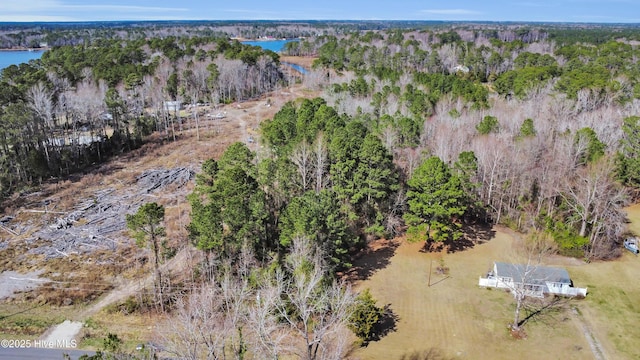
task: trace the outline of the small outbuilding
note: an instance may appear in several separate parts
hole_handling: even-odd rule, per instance
[[[163,105],[165,111],[178,111],[182,110],[182,103],[179,101],[165,101]]]
[[[527,296],[542,297],[546,294],[552,294],[572,297],[577,296],[586,296],[587,292],[587,288],[575,288],[566,269],[554,267],[515,264],[500,262],[494,262],[493,269],[488,272],[485,278],[480,277],[479,282],[479,286],[486,287],[492,287],[508,289],[512,291],[519,290],[524,290]]]
[[[470,68],[464,65],[461,65],[459,64],[455,66],[454,65],[453,72],[458,73],[456,72],[461,72],[467,74],[465,73],[469,73],[470,69]]]
[[[631,252],[637,255],[640,253],[640,250],[638,246],[638,239],[634,237],[631,237],[624,240],[624,247]]]

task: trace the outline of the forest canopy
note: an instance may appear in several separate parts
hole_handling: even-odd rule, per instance
[[[194,142],[210,158],[188,159],[198,170],[186,202],[166,187],[145,195],[159,198],[124,217],[141,250],[153,257],[135,256],[135,272],[149,264],[154,266],[153,292],[143,289],[122,306],[137,310],[151,304],[172,314],[157,328],[164,348],[183,358],[224,357],[248,358],[268,353],[270,357],[343,358],[350,349],[348,329],[365,342],[384,335],[379,322],[384,316],[390,331],[396,320],[389,304],[380,309],[367,289],[358,296],[343,280],[359,276],[356,260],[384,239],[400,238],[423,243],[423,250],[459,251],[491,236],[482,232],[496,223],[545,241],[544,248],[587,261],[619,257],[622,241],[628,235],[624,207],[640,195],[640,35],[635,26],[494,23],[396,22],[310,22],[168,22],[44,25],[35,28],[0,24],[0,48],[48,47],[41,59],[3,69],[0,75],[0,199],[93,170],[95,166],[123,153],[127,161],[152,146],[133,152],[150,140],[159,147]],[[240,38],[294,38],[278,53],[242,43]],[[294,74],[280,57],[291,56],[310,66]],[[201,125],[227,123],[210,131],[216,135],[200,137]],[[176,256],[173,262],[193,262],[176,272],[163,260]],[[262,118],[257,106],[269,107],[269,118]],[[157,195],[160,191],[171,192],[170,202]],[[256,117],[249,127],[246,117]]]
[[[0,151],[2,195],[56,176],[67,175],[142,144],[146,136],[155,130],[174,140],[184,120],[166,104],[225,104],[259,97],[291,82],[281,69],[278,54],[230,38],[271,36],[299,38],[285,47],[282,53],[316,59],[301,83],[323,96],[287,104],[271,119],[262,123],[260,141],[269,152],[258,157],[234,148],[247,164],[223,165],[221,158],[205,165],[202,175],[209,179],[199,184],[191,199],[195,212],[190,230],[195,246],[232,255],[248,243],[263,253],[286,248],[294,236],[311,236],[328,251],[330,262],[337,269],[350,266],[350,254],[371,238],[397,235],[422,223],[424,239],[453,241],[461,236],[456,230],[466,221],[483,221],[506,224],[520,230],[533,228],[552,232],[567,253],[589,257],[612,257],[623,231],[621,207],[637,193],[637,110],[640,99],[637,30],[631,27],[595,26],[583,31],[557,25],[422,23],[418,22],[262,23],[257,25],[199,22],[184,24],[151,23],[139,28],[120,23],[102,27],[86,26],[87,36],[77,27],[44,27],[35,31],[5,27],[3,35],[26,47],[49,39],[50,49],[38,60],[4,69],[0,77]],[[418,210],[418,188],[428,185],[417,180],[436,170],[450,202],[441,210]],[[208,226],[210,221],[233,228],[233,236]],[[598,195],[584,200],[585,182],[599,190]],[[245,207],[235,212],[225,211],[237,205]],[[229,186],[240,180],[246,187]]]

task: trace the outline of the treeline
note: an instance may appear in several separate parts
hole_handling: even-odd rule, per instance
[[[558,44],[571,44],[580,43],[599,44],[622,38],[636,41],[639,37],[637,29],[632,26],[597,24],[582,24],[570,25],[562,24],[472,23],[463,23],[435,21],[213,21],[127,21],[67,23],[0,23],[0,48],[37,48],[44,44],[50,47],[55,46],[88,44],[98,39],[132,40],[171,36],[180,37],[239,37],[252,39],[261,37],[286,38],[311,38],[321,35],[334,35],[357,34],[367,31],[390,31],[394,32],[427,31],[434,33],[445,33],[455,38],[461,35],[462,41],[473,42],[483,39],[496,39],[509,42],[517,40],[527,43],[548,39]]]
[[[126,21],[67,23],[0,23],[0,48],[6,49],[19,48],[38,48],[44,45],[51,47],[87,44],[92,44],[100,39],[121,40],[134,40],[169,37],[190,38],[196,37],[241,38],[254,39],[266,37],[270,37],[278,39],[312,37],[319,34],[330,35],[340,34],[367,29],[381,29],[390,27],[392,23],[380,22],[332,21],[213,21]],[[415,26],[412,22],[397,22],[398,25]]]
[[[305,81],[325,90],[324,98],[340,112],[357,117],[378,136],[406,174],[414,174],[424,156],[436,156],[452,169],[462,153],[472,152],[477,161],[477,173],[471,175],[471,191],[485,219],[522,230],[535,229],[551,232],[564,253],[589,258],[604,258],[616,255],[625,230],[623,206],[636,195],[640,185],[626,164],[638,164],[637,117],[638,112],[637,65],[634,60],[640,50],[629,38],[619,38],[623,33],[611,31],[607,42],[600,41],[600,32],[594,32],[593,44],[572,40],[570,32],[561,44],[535,29],[471,31],[468,27],[430,31],[395,30],[316,38],[300,42],[297,49],[306,49],[317,56],[314,69],[308,73]]]
[[[551,84],[558,91],[576,99],[580,90],[594,101],[602,101],[608,96],[624,101],[637,97],[638,69],[633,59],[639,51],[629,43],[635,36],[619,41],[612,33],[608,41],[600,43],[596,37],[593,41],[598,44],[572,42],[566,39],[561,44],[547,39],[546,34],[531,35],[532,30],[511,36],[496,32],[471,32],[464,30],[459,32],[409,31],[396,31],[358,33],[345,37],[323,36],[287,44],[285,52],[295,55],[311,55],[318,56],[314,66],[350,72],[358,76],[368,75],[378,79],[396,82],[403,76],[424,77],[424,73],[457,74],[462,79],[477,83],[495,84],[495,88],[501,95],[522,97],[538,88]],[[510,41],[502,40],[506,38],[516,38]],[[524,37],[528,42],[519,39]]]
[[[145,136],[155,130],[164,132],[175,139],[176,132],[182,130],[185,119],[181,119],[178,111],[167,106],[168,101],[184,104],[210,103],[214,105],[253,98],[271,90],[286,80],[280,69],[277,54],[223,38],[184,38],[168,37],[160,39],[122,41],[101,39],[89,44],[56,47],[46,52],[41,59],[3,69],[0,79],[0,160],[3,170],[0,176],[0,194],[5,195],[22,186],[32,184],[52,176],[66,175],[103,160],[112,154],[138,147]],[[198,113],[187,121],[198,121]]]
[[[412,238],[434,242],[455,241],[462,237],[461,226],[466,222],[491,221],[507,223],[520,228],[533,227],[553,233],[566,254],[594,258],[612,256],[623,228],[625,191],[613,178],[614,160],[592,130],[588,128],[550,140],[537,138],[538,131],[530,119],[523,122],[516,138],[508,144],[500,140],[500,121],[489,115],[477,125],[468,151],[461,145],[453,159],[447,154],[441,157],[435,149],[416,145],[384,144],[379,126],[365,116],[340,115],[321,98],[288,104],[270,120],[262,124],[262,138],[269,151],[258,158],[240,143],[231,146],[218,161],[208,160],[197,180],[197,186],[190,198],[192,209],[191,238],[197,247],[217,259],[236,258],[243,248],[249,247],[259,259],[284,258],[294,237],[308,237],[323,250],[334,272],[349,268],[352,254],[373,238],[397,236],[407,231]],[[625,121],[628,148],[636,148],[640,143],[634,132],[640,128],[636,117]],[[552,146],[552,151],[565,150],[566,154],[553,159],[544,154],[544,146]],[[619,155],[625,162],[632,158]],[[630,161],[637,167],[637,157]]]

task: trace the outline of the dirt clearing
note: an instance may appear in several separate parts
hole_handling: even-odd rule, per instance
[[[5,271],[0,274],[0,299],[2,299],[13,296],[15,292],[20,292],[30,290],[49,280],[45,279],[37,277],[43,272],[37,271],[24,274],[13,271]]]

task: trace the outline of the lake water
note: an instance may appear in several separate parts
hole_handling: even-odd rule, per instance
[[[0,70],[5,68],[11,65],[17,65],[21,63],[26,63],[31,60],[40,58],[44,52],[43,50],[28,51],[0,51]]]
[[[264,49],[270,50],[276,52],[280,52],[284,47],[286,43],[293,41],[300,41],[296,39],[291,39],[289,40],[277,40],[255,41],[243,41],[242,43],[249,45],[262,47]],[[300,65],[289,63],[284,62],[283,65],[288,66],[298,71],[302,74],[306,74],[306,69]]]
[[[307,69],[299,65],[291,63],[286,62],[282,62],[283,65],[288,66],[295,70],[299,71],[303,75],[307,73]]]
[[[288,39],[284,40],[277,40],[255,41],[244,41],[241,43],[249,45],[262,47],[263,49],[270,50],[276,52],[280,52],[284,47],[286,43],[294,41],[299,41],[296,39]]]

